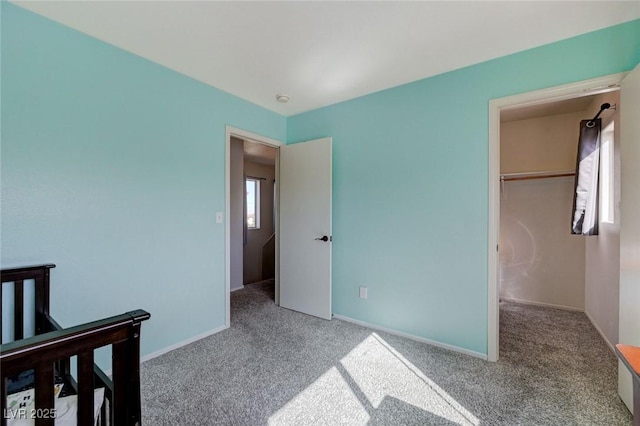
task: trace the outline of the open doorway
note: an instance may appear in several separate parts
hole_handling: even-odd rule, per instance
[[[550,108],[560,108],[563,104],[582,111],[573,111],[582,119],[592,118],[594,109],[599,107],[598,102],[605,102],[603,97],[617,96],[619,85],[625,74],[620,74],[587,81],[513,96],[490,101],[489,110],[490,117],[489,134],[489,256],[488,315],[489,320],[488,341],[488,360],[497,362],[499,354],[499,300],[505,293],[501,294],[502,270],[501,258],[507,248],[501,244],[501,224],[505,218],[501,218],[501,205],[504,201],[502,195],[506,185],[527,185],[544,193],[543,181],[559,180],[556,190],[562,192],[561,186],[571,189],[572,174],[575,169],[575,150],[571,167],[567,168],[565,163],[555,161],[551,167],[542,167],[534,170],[501,170],[503,148],[502,144],[501,121],[516,121],[513,116],[530,114]],[[555,303],[549,299],[533,300],[538,303],[569,307],[589,313],[589,301],[595,300],[599,306],[603,304],[603,300],[596,300],[598,292],[588,287],[588,283],[594,283],[594,271],[587,266],[592,260],[587,260],[588,252],[600,256],[604,255],[594,246],[609,245],[616,245],[614,238],[603,238],[597,237],[591,241],[583,240],[585,254],[581,256],[584,267],[576,266],[585,273],[583,277],[577,276],[576,281],[579,285],[578,291],[571,296],[576,303],[570,302],[567,293],[562,303]],[[520,226],[521,238],[529,241],[529,267],[523,261],[519,268],[536,267],[535,244],[532,252],[530,231]],[[617,315],[618,292],[607,288],[607,298],[615,302],[609,303],[605,310],[610,319]],[[618,339],[610,340],[606,337],[618,332],[606,332],[594,319],[590,318],[609,345],[614,344]],[[616,261],[602,256],[611,274],[615,274]],[[507,178],[537,178],[528,181],[505,182]],[[566,234],[570,232],[570,220],[571,210],[566,213]],[[618,284],[617,277],[608,277],[607,285]],[[522,300],[527,291],[522,291],[511,298]],[[544,145],[544,138],[534,136],[534,142]],[[558,156],[558,152],[552,145],[551,150],[551,156]],[[518,272],[525,275],[530,272],[519,270],[509,278],[513,279]],[[526,163],[529,158],[519,158],[520,163]],[[590,311],[600,314],[601,310],[597,308]],[[551,211],[557,203],[553,203],[547,210]],[[529,121],[540,118],[528,116]],[[553,287],[551,291],[556,292],[559,288]],[[581,102],[585,103],[580,107],[575,106]],[[606,116],[618,117],[617,113]],[[572,143],[577,144],[577,135]],[[555,174],[566,176],[550,177]],[[618,187],[620,178],[618,167]],[[522,152],[515,152],[523,157]],[[613,99],[612,104],[618,103]]]
[[[621,185],[620,90],[611,87],[608,91],[500,111],[499,158],[500,169],[497,290],[499,301],[496,313],[499,325],[500,350],[513,354],[525,346],[527,355],[539,362],[550,359],[574,338],[582,343],[589,342],[582,356],[591,356],[602,361],[602,369],[609,372],[602,377],[616,378],[615,369],[604,360],[615,359],[615,345],[623,341],[620,332],[625,327],[621,280]],[[571,235],[576,162],[580,120],[589,120],[602,111],[598,155],[597,235]],[[630,409],[630,390],[619,370],[618,388],[620,396]],[[561,342],[556,338],[568,329],[571,333]]]
[[[550,307],[583,312],[585,308],[585,248],[587,238],[571,234],[568,224],[572,209],[580,120],[587,118],[600,96],[591,95],[507,110],[500,113],[500,183],[499,294],[502,310],[507,302]]]
[[[244,171],[238,174],[238,168],[231,166],[232,151],[238,151],[234,158],[244,158],[244,141],[270,146],[277,149],[275,176],[275,264],[274,301],[278,306],[329,320],[332,314],[331,305],[331,259],[332,143],[331,137],[327,137],[285,145],[279,141],[227,126],[225,191],[226,199],[225,255],[226,259],[226,327],[231,325],[232,260],[236,263],[236,271],[240,271],[238,260],[244,251],[239,249],[245,242],[236,235],[242,235],[244,222],[249,220],[246,212],[242,215],[232,213],[231,191],[232,171],[242,177],[238,178],[240,198],[247,187]],[[240,280],[234,275],[238,288],[244,281],[244,277]],[[234,212],[239,211],[241,207],[233,207]],[[232,144],[232,140],[243,141]]]
[[[278,141],[228,126],[226,144],[226,174],[225,178],[226,208],[225,248],[226,258],[226,327],[231,325],[231,289],[244,287],[244,258],[244,245],[243,226],[250,221],[253,226],[259,219],[255,216],[249,217],[243,205],[248,183],[243,169],[240,174],[238,166],[232,167],[231,160],[244,164],[244,147],[246,141],[277,148],[274,189],[275,199],[275,264],[274,301],[278,306],[329,320],[332,314],[331,303],[331,249],[332,235],[331,231],[332,193],[332,138],[328,137],[285,145]],[[235,191],[236,195],[232,204],[231,194]],[[236,189],[232,190],[232,182],[237,182]],[[262,179],[253,179],[257,186]],[[232,287],[232,275],[236,281]],[[269,244],[268,240],[261,244]]]
[[[268,280],[273,287],[278,287],[277,228],[278,148],[283,144],[278,141],[238,129],[227,127],[226,217],[226,245],[227,259],[226,263],[227,287],[226,291],[227,325],[230,326],[230,293],[244,288],[245,285]],[[274,288],[276,303],[278,302],[278,290]]]
[[[614,133],[619,95],[618,90],[609,92],[507,110],[500,113],[500,213],[499,260],[500,338],[516,333],[525,333],[524,327],[515,327],[507,322],[512,312],[529,312],[532,322],[556,317],[579,318],[556,310],[583,312],[613,353],[618,338],[619,292],[619,219],[620,169],[614,158],[619,151]],[[612,106],[601,115],[602,125],[599,154],[599,234],[593,236],[573,235],[570,230],[575,184],[575,168],[580,131],[579,122],[595,116],[604,103]],[[550,326],[545,329],[552,334],[554,328],[563,327],[560,321],[548,321]],[[576,321],[574,331],[577,336],[582,330]],[[531,305],[553,309],[533,309]],[[517,336],[525,340],[530,336]]]
[[[275,230],[276,206],[275,202],[276,176],[276,165],[277,149],[270,146],[246,140],[242,141],[234,138],[231,144],[239,142],[243,145],[244,194],[243,231],[243,272],[242,281],[244,285],[270,280],[274,282],[275,278],[275,243],[276,239]]]

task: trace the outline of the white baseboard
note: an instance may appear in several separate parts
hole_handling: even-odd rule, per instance
[[[552,304],[548,303],[531,301],[519,299],[511,298],[500,297],[501,301],[513,302],[521,304],[524,304],[536,306],[546,307],[566,310],[578,312],[584,312],[584,309],[580,308],[573,307],[561,305]]]
[[[229,327],[225,325],[198,335],[193,337],[169,346],[141,357],[140,363],[142,363],[162,355],[179,348],[195,342],[229,328]],[[106,375],[112,379],[112,368],[107,370],[103,370]]]
[[[215,334],[229,328],[227,325],[224,325],[214,329],[195,336],[191,338],[185,340],[169,346],[141,357],[141,363],[152,359],[160,356],[174,350]]]
[[[592,324],[596,330],[598,332],[614,354],[616,353],[615,350],[614,346],[607,338],[604,333],[587,311],[584,311],[585,314]]]
[[[345,321],[376,330],[379,330],[391,334],[407,338],[416,341],[456,352],[461,353],[485,360],[488,359],[487,355],[456,346],[447,344],[395,330],[369,323],[341,315],[333,314],[334,318]]]
[[[241,287],[232,288],[231,287],[230,292],[232,292],[244,289],[244,285],[239,286]]]

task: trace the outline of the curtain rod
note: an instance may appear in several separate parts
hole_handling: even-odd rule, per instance
[[[587,127],[592,128],[595,124],[595,120],[597,120],[601,113],[606,110],[612,107],[610,103],[603,103],[600,108],[600,109],[593,119],[590,120],[586,123]],[[614,104],[613,107],[614,110],[618,110],[616,108],[617,104]]]
[[[571,170],[566,170],[564,171],[553,171],[533,172],[515,173],[501,174],[499,179],[503,182],[506,181],[521,180],[538,179],[547,178],[564,177],[575,176],[575,171]]]
[[[245,179],[264,180],[267,180],[267,178],[262,177],[248,176],[249,175],[245,176]]]

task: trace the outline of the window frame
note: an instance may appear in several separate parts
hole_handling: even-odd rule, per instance
[[[614,122],[612,121],[601,131],[600,157],[599,196],[599,221],[603,224],[614,224],[616,219],[615,209],[615,134]]]

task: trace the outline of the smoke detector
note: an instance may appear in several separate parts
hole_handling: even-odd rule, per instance
[[[284,94],[277,94],[276,96],[276,100],[281,103],[287,103],[290,99],[290,97],[288,95]]]

